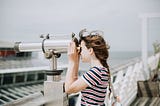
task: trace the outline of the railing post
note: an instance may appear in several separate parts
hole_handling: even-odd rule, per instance
[[[147,25],[147,21],[148,21],[147,17],[145,15],[141,17],[142,21],[142,62],[144,71],[144,75],[146,75],[145,78],[146,76],[145,80],[149,79],[149,74],[147,62],[148,60],[148,48],[147,50],[148,36],[147,38],[148,34],[147,36],[148,32],[147,33],[148,30]]]
[[[147,58],[148,60],[148,50],[147,46],[148,42],[148,20],[152,18],[160,18],[160,13],[149,13],[147,14],[146,12],[145,14],[141,14],[140,18],[142,19],[142,59],[144,71],[144,74],[146,74],[146,76],[145,80],[148,80],[150,76],[150,73],[148,69]]]

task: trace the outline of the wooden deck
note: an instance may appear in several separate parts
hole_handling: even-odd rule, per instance
[[[160,69],[157,71],[158,73],[155,78],[154,76],[151,80],[153,81],[143,81],[142,83],[142,81],[138,83],[138,91],[137,98],[132,102],[131,106],[160,106]]]
[[[27,97],[31,98],[33,97],[29,95],[37,94],[35,93],[43,91],[43,84],[35,84],[31,85],[28,85],[15,87],[1,88],[0,89],[0,106],[17,106],[13,104],[16,103],[18,101],[22,101],[24,99],[26,100]]]
[[[160,106],[160,97],[137,97],[133,103],[132,102],[131,106]]]

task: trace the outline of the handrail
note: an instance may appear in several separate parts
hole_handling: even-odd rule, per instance
[[[116,65],[112,67],[111,68],[112,72],[111,70],[112,75],[114,75],[123,69],[124,69],[129,66],[133,65],[138,62],[140,62],[141,58],[140,60],[140,57],[135,57],[137,58],[133,58],[129,60],[128,60],[125,62],[121,64]]]

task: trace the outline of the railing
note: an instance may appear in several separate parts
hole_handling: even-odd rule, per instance
[[[115,71],[115,73],[113,73],[113,79],[115,76],[115,81],[114,79],[113,84],[115,91],[115,93],[120,96],[122,105],[125,106],[126,106],[130,105],[132,101],[136,98],[137,92],[137,81],[141,81],[148,80],[147,77],[146,72],[144,72],[143,67],[142,61],[139,60],[141,59],[137,59],[133,61],[132,61],[129,63],[123,66],[117,68],[114,70],[118,70],[120,71]],[[155,54],[157,55],[153,55],[148,58],[148,64],[149,70],[148,68],[148,73],[150,73],[157,68],[160,57],[160,53]]]

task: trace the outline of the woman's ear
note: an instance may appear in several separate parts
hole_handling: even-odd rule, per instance
[[[89,52],[91,55],[95,53],[94,52],[93,48],[89,48]]]

